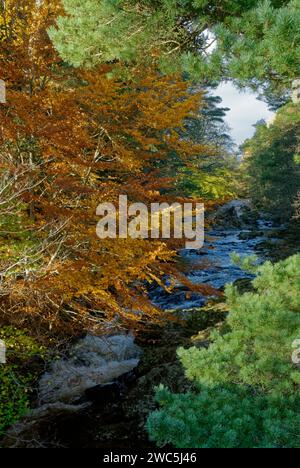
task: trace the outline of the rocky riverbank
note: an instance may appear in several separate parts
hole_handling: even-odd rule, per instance
[[[174,322],[164,329],[159,329],[147,339],[133,341],[133,337],[127,334],[103,338],[87,337],[71,349],[68,357],[54,362],[40,380],[38,392],[39,404],[25,419],[11,428],[2,444],[5,447],[60,447],[133,448],[137,445],[142,448],[151,448],[144,426],[148,413],[155,408],[153,387],[162,383],[175,392],[184,392],[192,386],[185,378],[176,354],[177,346],[208,346],[210,332],[214,328],[223,326],[227,311],[223,298],[205,297],[199,293],[191,293],[180,285],[170,295],[160,288],[151,291],[152,302],[186,321],[181,324]],[[221,208],[214,216],[214,228],[207,232],[204,248],[200,250],[183,250],[180,254],[184,264],[187,278],[195,284],[206,284],[222,291],[227,283],[236,283],[239,288],[246,290],[251,286],[252,276],[242,270],[232,262],[231,253],[247,256],[257,254],[261,263],[273,254],[279,244],[281,252],[285,230],[269,221],[257,218],[248,202],[235,201]]]

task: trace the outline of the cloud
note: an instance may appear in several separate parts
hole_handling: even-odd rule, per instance
[[[216,95],[220,96],[223,100],[222,105],[231,109],[227,114],[226,122],[228,123],[232,130],[232,136],[234,140],[238,145],[242,144],[245,140],[253,135],[255,130],[253,126],[256,122],[262,119],[269,120],[275,114],[271,111],[270,111],[265,103],[258,100],[257,99],[255,94],[248,91],[246,92],[242,92],[235,88],[232,83],[224,83],[219,86],[215,92]]]

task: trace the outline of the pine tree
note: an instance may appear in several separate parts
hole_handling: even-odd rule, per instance
[[[227,323],[228,332],[214,332],[212,338],[213,342],[208,349],[191,348],[178,350],[178,354],[188,377],[198,389],[197,393],[173,394],[162,386],[158,389],[157,398],[162,408],[150,415],[147,425],[151,438],[159,444],[171,443],[179,448],[213,448],[299,447],[300,421],[299,411],[300,395],[299,389],[300,379],[299,369],[292,359],[293,347],[300,334],[300,254],[274,265],[269,262],[258,269],[258,275],[253,284],[255,292],[241,295],[234,286],[227,287],[226,293],[230,310]]]
[[[300,0],[293,0],[279,8],[274,8],[270,0],[266,0],[259,3],[257,7],[247,12],[239,18],[232,18],[228,25],[217,25],[216,32],[219,42],[219,49],[217,53],[227,61],[227,73],[237,81],[240,86],[249,86],[255,89],[261,89],[268,95],[283,96],[291,87],[292,80],[298,78],[300,57],[300,33],[299,29],[300,19]]]
[[[270,96],[279,92],[283,95],[290,86],[291,82],[299,73],[299,17],[300,13],[299,0],[242,0],[211,1],[203,0],[190,1],[160,0],[156,2],[131,0],[111,0],[79,2],[78,0],[62,0],[67,15],[58,18],[56,27],[52,27],[49,32],[57,50],[64,60],[76,66],[94,66],[100,63],[113,61],[124,62],[134,69],[141,63],[152,63],[166,71],[175,70],[186,71],[205,84],[211,84],[223,78],[233,79],[241,86],[247,85],[260,90],[264,89]],[[213,43],[216,47],[214,51],[210,49]]]
[[[203,154],[198,158],[193,158],[190,164],[186,167],[182,166],[178,168],[179,178],[177,185],[177,189],[190,196],[200,196],[207,199],[219,200],[237,196],[237,180],[239,176],[239,164],[235,152],[234,144],[230,136],[230,130],[224,119],[229,109],[221,106],[222,98],[212,95],[211,90],[207,90],[204,96],[204,100],[203,105],[195,116],[187,119],[184,132],[183,137],[188,140],[195,143],[201,143],[205,142],[209,143],[211,150],[207,153],[206,158]]]

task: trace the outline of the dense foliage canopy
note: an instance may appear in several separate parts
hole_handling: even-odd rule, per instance
[[[172,154],[184,165],[191,159],[209,155],[211,151],[205,143],[193,143],[181,138],[186,118],[193,116],[202,104],[202,91],[190,94],[188,82],[175,75],[162,77],[154,70],[142,69],[137,73],[134,81],[121,81],[108,76],[114,65],[103,65],[94,70],[76,70],[62,66],[49,40],[46,30],[53,22],[60,8],[59,3],[47,1],[40,3],[19,0],[18,8],[10,1],[1,12],[0,53],[1,75],[7,86],[7,103],[0,107],[1,123],[0,144],[2,185],[0,195],[2,250],[1,265],[2,276],[1,299],[5,320],[21,323],[37,319],[51,328],[81,328],[83,323],[89,328],[104,326],[112,320],[140,321],[143,316],[155,321],[160,312],[147,299],[145,282],[159,281],[163,275],[176,271],[168,262],[176,255],[164,242],[132,239],[104,239],[100,242],[96,235],[96,207],[102,202],[118,202],[119,195],[127,194],[130,201],[148,202],[160,200],[160,192],[172,184],[163,165],[172,165]]]
[[[148,1],[126,0],[90,0],[83,3],[77,0],[62,0],[66,15],[58,18],[56,27],[50,28],[50,36],[61,56],[68,62],[76,66],[93,66],[100,63],[113,61],[129,63],[135,69],[141,63],[155,63],[165,70],[181,69],[187,71],[198,80],[208,83],[225,78],[233,78],[240,86],[248,85],[276,95],[290,89],[291,80],[298,77],[300,60],[299,37],[300,5],[299,0],[285,1],[276,0],[228,1],[184,1],[172,0]]]

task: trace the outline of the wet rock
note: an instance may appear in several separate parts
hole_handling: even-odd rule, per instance
[[[12,426],[12,428],[8,430],[4,439],[1,443],[2,448],[55,448],[61,446],[54,436],[54,426],[60,422],[84,413],[90,405],[86,404],[76,406],[72,405],[68,405],[61,403],[56,403],[54,404],[44,405],[36,409],[31,411],[18,423]]]
[[[192,307],[196,306],[200,307],[205,304],[206,300],[200,293],[192,293],[184,287],[183,290],[178,289],[174,290],[171,294],[165,291],[162,291],[157,294],[152,296],[152,301],[154,305],[156,305],[165,310],[180,310],[183,308]]]
[[[119,384],[124,386],[129,387],[135,383],[137,379],[138,373],[137,367],[131,371],[127,373],[120,376],[117,381],[118,381]]]
[[[131,386],[136,382],[137,378],[137,372],[133,371],[127,373],[120,376],[116,381],[103,385],[98,385],[94,387],[90,388],[85,391],[85,398],[94,403],[99,404],[105,404],[117,402],[125,396]]]
[[[76,346],[72,348],[68,359],[62,359],[54,362],[51,366],[50,370],[41,377],[39,384],[39,399],[41,404],[62,402],[65,403],[72,403],[82,397],[88,389],[106,384],[110,384],[124,374],[126,374],[138,366],[141,351],[139,347],[135,345],[133,336],[128,335],[102,337],[88,336],[79,342]]]
[[[141,421],[141,426],[144,426],[148,413],[156,408],[155,395],[155,387],[162,384],[169,388],[172,391],[176,393],[189,391],[192,387],[191,382],[187,380],[184,374],[184,370],[182,365],[177,359],[175,362],[167,363],[153,368],[147,373],[139,378],[136,384],[132,390],[127,396],[123,404],[124,415],[128,418],[137,418]],[[161,363],[165,360],[161,355]]]
[[[117,401],[121,398],[122,394],[121,392],[122,390],[121,386],[116,382],[112,383],[109,383],[105,385],[100,385],[90,388],[85,391],[85,395],[91,402],[99,404],[103,404],[112,403]]]
[[[213,222],[215,227],[236,228],[242,228],[248,226],[255,226],[256,224],[257,214],[252,208],[249,200],[233,200],[220,208],[214,213],[213,218]]]
[[[264,232],[263,231],[253,230],[255,231],[241,232],[239,235],[239,239],[242,240],[249,240],[256,239],[256,238],[264,236]]]
[[[139,365],[141,350],[134,342],[133,336],[128,335],[100,337],[87,336],[71,349],[69,358],[60,360],[53,363],[49,371],[43,375],[39,383],[39,396],[40,406],[30,412],[18,423],[9,430],[2,447],[21,448],[59,447],[61,443],[56,440],[55,433],[59,434],[58,438],[62,437],[66,427],[72,427],[82,419],[87,419],[87,410],[93,404],[107,407],[120,402],[136,379],[136,374],[133,369]]]

